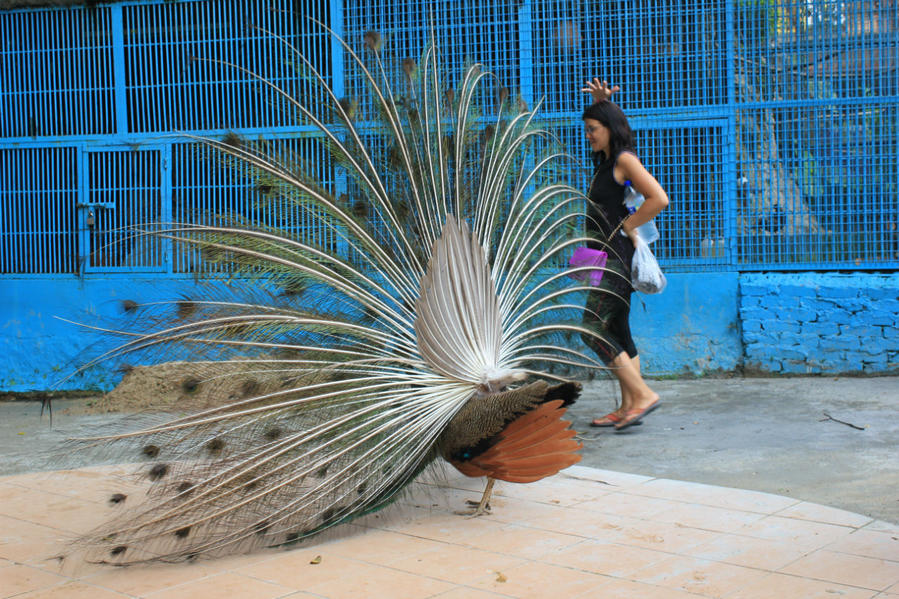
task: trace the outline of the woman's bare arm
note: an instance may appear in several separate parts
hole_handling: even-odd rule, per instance
[[[644,202],[640,208],[623,222],[622,229],[634,240],[633,229],[648,222],[668,206],[669,202],[667,194],[662,186],[644,166],[636,155],[625,151],[619,157],[615,166],[616,178],[620,175],[622,180],[630,180],[633,188],[644,196]]]

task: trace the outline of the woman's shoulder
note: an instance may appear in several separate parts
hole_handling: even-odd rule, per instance
[[[636,153],[628,148],[620,152],[616,159],[614,169],[615,174],[622,180],[632,179],[641,172],[646,170]]]
[[[637,164],[641,164],[639,157],[633,149],[625,148],[618,153],[615,159],[615,164],[624,166]]]

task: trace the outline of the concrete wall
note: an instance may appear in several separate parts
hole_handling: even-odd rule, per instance
[[[61,319],[101,326],[122,315],[121,301],[127,299],[150,301],[190,296],[191,280],[146,279],[121,277],[72,279],[0,278],[0,390],[13,391],[45,390],[51,388],[80,365],[84,350],[95,356],[104,337]],[[647,372],[656,374],[701,373],[733,370],[739,366],[742,352],[738,321],[738,276],[734,273],[716,274],[671,274],[666,292],[656,296],[635,295],[632,313],[634,335]],[[115,370],[97,368],[62,383],[59,389],[112,388],[121,378]]]
[[[879,274],[864,273],[842,274],[792,273],[742,274],[740,281],[740,316],[742,323],[744,350],[744,366],[748,369],[774,373],[881,373],[899,371],[899,273]]]
[[[810,373],[894,373],[899,371],[899,274],[735,273],[669,273],[666,292],[655,296],[635,294],[631,312],[632,329],[645,371],[651,375],[705,374],[748,370],[777,374]],[[104,318],[121,316],[122,299],[170,299],[190,295],[191,281],[116,277],[79,280],[74,277],[66,279],[22,278],[0,278],[0,391],[48,390],[78,367],[83,351],[99,340],[95,334],[58,318],[89,324],[104,324]],[[121,377],[115,370],[96,369],[63,382],[60,389],[111,388]]]
[[[94,356],[108,339],[70,321],[93,326],[107,326],[122,315],[122,300],[129,299],[148,301],[177,298],[191,286],[190,281],[143,279],[136,276],[111,279],[45,278],[0,279],[0,391],[26,391],[51,389],[82,364],[85,350]],[[121,379],[121,374],[113,370],[93,369],[86,374],[75,376],[56,387],[63,390],[82,389],[110,389]]]
[[[669,283],[663,293],[656,295],[633,294],[631,309],[631,327],[644,371],[655,375],[706,374],[724,371],[733,371],[739,367],[742,356],[738,309],[739,277],[737,273],[673,273],[666,275]]]

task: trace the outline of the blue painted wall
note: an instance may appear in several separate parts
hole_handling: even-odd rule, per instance
[[[80,353],[89,348],[94,355],[99,337],[90,331],[60,319],[72,320],[90,325],[101,325],[122,314],[122,300],[133,299],[144,301],[171,299],[190,295],[192,280],[142,279],[137,277],[93,278],[83,280],[73,279],[25,278],[5,278],[0,280],[0,390],[23,391],[48,389],[78,367]],[[634,334],[646,371],[653,374],[704,373],[737,369],[742,356],[738,322],[738,278],[736,273],[708,273],[704,274],[670,274],[667,291],[657,296],[635,295],[632,316]],[[61,389],[111,389],[120,379],[120,373],[107,369],[95,369],[62,383]]]
[[[887,373],[899,371],[899,273],[862,273],[840,274],[794,273],[744,274],[741,278],[741,315],[746,368],[770,373]]]
[[[143,279],[134,276],[111,279],[0,278],[0,390],[13,391],[48,390],[75,371],[82,362],[84,351],[90,349],[92,355],[103,338],[90,330],[67,321],[72,321],[92,326],[110,325],[111,320],[122,315],[122,300],[129,299],[148,301],[177,298],[191,286],[190,280]],[[55,388],[66,390],[87,389],[110,389],[122,378],[119,372],[106,369],[94,369],[85,374],[74,377]]]
[[[667,275],[668,285],[663,293],[656,295],[634,294],[631,309],[631,326],[644,371],[649,374],[666,375],[682,373],[705,374],[722,371],[733,371],[739,367],[742,355],[738,308],[739,274],[732,273],[672,273]]]
[[[651,375],[702,374],[747,370],[775,374],[834,373],[899,373],[899,273],[874,274],[782,273],[732,273],[669,273],[666,292],[652,297],[636,293],[631,312],[632,327],[645,372]],[[102,324],[106,318],[122,315],[121,300],[137,298],[143,301],[171,299],[190,295],[191,279],[112,278],[72,279],[29,278],[0,278],[0,391],[47,390],[78,366],[80,353],[98,341],[95,334],[59,318],[90,324]],[[106,369],[96,369],[61,384],[62,389],[109,389],[120,380],[120,373]]]

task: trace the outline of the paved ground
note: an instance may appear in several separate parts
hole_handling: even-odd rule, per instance
[[[806,378],[661,380],[651,384],[661,395],[665,405],[647,418],[645,424],[620,433],[586,426],[592,418],[611,410],[616,389],[607,381],[587,383],[582,398],[571,410],[575,425],[585,439],[582,465],[637,474],[768,492],[845,509],[890,522],[899,521],[899,377],[853,378],[811,377]],[[75,457],[65,460],[48,457],[43,449],[67,434],[83,434],[103,426],[111,417],[84,414],[84,400],[56,401],[54,429],[39,419],[39,404],[32,402],[0,402],[0,475],[87,465]],[[836,418],[865,428],[860,430],[830,420],[822,421],[825,412]]]
[[[615,389],[607,382],[590,383],[570,413],[586,444],[582,464],[553,477],[530,485],[497,484],[492,515],[472,520],[452,514],[466,499],[478,497],[482,482],[451,473],[448,480],[416,484],[413,493],[388,510],[344,526],[291,551],[266,550],[249,555],[182,565],[144,566],[120,569],[53,559],[75,535],[86,532],[110,516],[109,490],[125,471],[121,466],[93,466],[72,471],[53,470],[84,465],[78,457],[48,453],[65,435],[96,433],[118,416],[85,414],[85,399],[57,402],[53,429],[38,419],[39,405],[33,402],[0,402],[0,474],[18,474],[0,479],[0,599],[142,598],[171,599],[224,596],[234,599],[280,598],[465,599],[570,597],[778,599],[790,598],[899,599],[899,465],[897,461],[899,378],[841,379],[797,379],[713,379],[653,382],[665,404],[639,427],[621,433],[586,427],[590,419],[611,409]],[[863,430],[824,418],[824,411]]]
[[[805,377],[764,379],[709,379],[649,382],[661,395],[664,405],[647,417],[644,424],[619,433],[586,427],[590,420],[611,410],[616,389],[608,382],[589,383],[571,411],[576,425],[591,441],[587,441],[582,464],[606,469],[769,492],[837,507],[893,522],[899,522],[899,377],[849,378]],[[826,419],[825,415],[865,428],[863,431]]]
[[[144,565],[125,568],[87,564],[71,557],[61,562],[52,557],[67,549],[66,540],[97,525],[122,506],[110,506],[108,486],[125,470],[106,467],[0,478],[0,599],[195,599],[217,597],[236,599],[542,599],[549,597],[621,599],[833,599],[899,599],[899,527],[861,515],[780,496],[574,466],[555,477],[527,485],[496,484],[492,515],[474,519],[452,514],[466,499],[479,495],[481,482],[452,473],[440,486],[420,483],[399,503],[290,550],[264,550],[247,555],[183,564]]]

